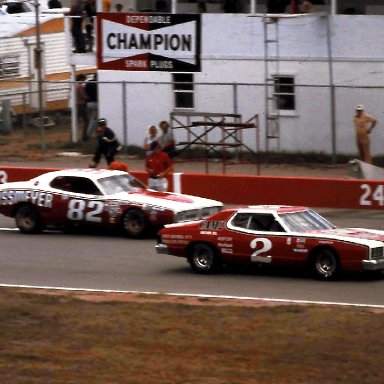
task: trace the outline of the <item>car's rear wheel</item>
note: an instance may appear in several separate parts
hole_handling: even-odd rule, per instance
[[[132,209],[127,211],[124,215],[122,219],[122,226],[124,233],[128,236],[132,238],[138,238],[142,237],[147,233],[148,227],[148,221],[146,216],[141,210],[137,209]]]
[[[312,259],[312,267],[313,271],[317,277],[323,280],[331,280],[337,278],[340,272],[340,265],[338,256],[334,250],[326,248],[322,248],[317,250],[314,255]]]
[[[197,273],[204,274],[210,274],[218,272],[222,268],[222,263],[217,251],[209,245],[204,243],[196,243],[191,246],[189,253],[188,260],[190,264],[193,271]]]
[[[28,205],[23,205],[18,208],[16,212],[15,217],[16,224],[20,232],[27,234],[34,234],[42,232],[43,226],[42,221],[37,208],[33,205],[27,204]]]

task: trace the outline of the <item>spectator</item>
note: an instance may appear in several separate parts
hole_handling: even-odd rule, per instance
[[[115,6],[116,12],[121,13],[123,9],[123,5],[121,3],[117,3]]]
[[[302,9],[303,13],[310,13],[314,12],[313,4],[308,0],[302,0]]]
[[[146,156],[148,156],[151,152],[150,147],[153,141],[157,140],[158,138],[158,130],[156,126],[154,125],[152,125],[148,127],[148,135],[145,137],[143,147],[146,152]]]
[[[145,164],[148,175],[148,188],[163,192],[167,191],[168,187],[168,181],[166,177],[169,173],[173,172],[173,165],[171,160],[167,154],[161,150],[161,147],[158,141],[153,141],[150,147],[152,153],[148,156],[147,156]]]
[[[98,120],[98,126],[97,130],[98,138],[98,145],[95,154],[94,154],[90,168],[96,168],[100,161],[102,154],[105,158],[108,166],[116,160],[114,158],[120,148],[120,145],[112,129],[107,126],[107,121],[104,117]]]
[[[83,121],[82,141],[88,141],[87,128],[88,130],[89,121],[86,103],[87,97],[84,84],[86,77],[84,74],[78,74],[76,77],[76,82],[75,86],[76,98],[77,113],[79,118],[80,117]]]
[[[87,136],[90,137],[95,129],[97,124],[98,110],[98,93],[97,76],[96,72],[91,79],[85,83],[85,90],[87,98],[86,106],[89,118],[89,123],[87,127]]]
[[[166,121],[161,121],[159,124],[160,130],[161,128],[161,133],[158,140],[162,150],[163,151],[171,158],[176,155],[175,146],[175,142],[172,131],[168,122]]]
[[[94,39],[93,35],[94,29],[94,22],[96,15],[96,0],[87,0],[87,2],[84,8],[86,15],[86,49],[89,53],[93,51],[93,43]]]
[[[48,3],[48,8],[51,9],[62,8],[62,4],[61,4],[60,0],[49,0]]]
[[[360,160],[361,160],[367,163],[372,164],[372,158],[370,152],[370,140],[369,135],[377,123],[377,120],[364,112],[364,105],[357,105],[355,114],[354,119],[354,124],[356,136],[356,141],[359,153]]]
[[[83,7],[82,0],[72,0],[70,10],[66,15],[71,16],[71,20],[72,24],[71,28],[71,32],[73,39],[75,48],[74,53],[86,53],[85,46],[85,41],[83,33],[83,26],[82,28],[83,20]]]

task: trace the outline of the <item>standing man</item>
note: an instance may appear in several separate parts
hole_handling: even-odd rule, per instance
[[[83,5],[82,0],[71,0],[71,6],[69,12],[65,14],[71,16],[72,25],[71,28],[71,32],[75,48],[74,53],[86,53],[85,46],[85,41],[83,33]]]
[[[152,141],[150,148],[152,153],[147,156],[145,164],[148,175],[148,188],[163,192],[167,191],[168,187],[168,181],[166,177],[169,173],[173,172],[173,166],[172,162],[169,157],[166,153],[162,151],[161,147],[158,141]]]
[[[176,155],[175,146],[175,142],[172,131],[168,122],[166,121],[162,121],[159,123],[159,127],[161,131],[161,133],[158,139],[158,141],[161,147],[162,151],[163,151],[171,158]]]
[[[116,160],[114,158],[118,151],[120,146],[115,134],[111,128],[107,127],[107,120],[104,118],[99,118],[98,123],[97,133],[98,145],[95,154],[93,157],[93,163],[88,167],[92,168],[96,168],[103,154],[104,156],[108,165],[109,165]]]
[[[364,112],[364,106],[360,104],[361,105],[357,105],[355,114],[354,119],[354,124],[356,135],[356,141],[359,153],[360,160],[361,160],[367,163],[372,164],[372,158],[370,152],[370,140],[369,135],[377,123],[377,120]]]

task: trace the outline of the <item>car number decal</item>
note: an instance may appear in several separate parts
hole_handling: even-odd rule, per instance
[[[83,200],[73,199],[69,201],[67,215],[68,220],[74,220],[79,221],[83,220],[93,222],[101,222],[102,218],[99,215],[103,212],[104,206],[104,202],[96,201],[92,200],[87,202]],[[90,209],[90,211],[85,213],[86,208]]]
[[[2,170],[0,170],[0,184],[7,183],[8,179],[8,176],[6,172]]]
[[[251,241],[250,246],[251,248],[255,250],[251,255],[251,261],[253,262],[257,262],[270,263],[272,260],[272,256],[268,255],[261,255],[271,250],[272,246],[272,242],[269,239],[265,238],[256,238]]]

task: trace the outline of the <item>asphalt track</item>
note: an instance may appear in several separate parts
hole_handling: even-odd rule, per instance
[[[15,228],[14,221],[0,215],[0,285],[32,286],[80,289],[152,292],[268,299],[384,306],[384,278],[361,275],[344,276],[342,280],[331,282],[325,282],[314,280],[303,272],[274,270],[230,270],[218,275],[204,276],[193,274],[185,260],[166,255],[157,255],[154,248],[155,239],[130,240],[123,237],[86,234],[69,234],[58,232],[47,232],[34,236],[20,234]],[[318,210],[338,226],[354,226],[384,229],[384,211],[324,210]]]

